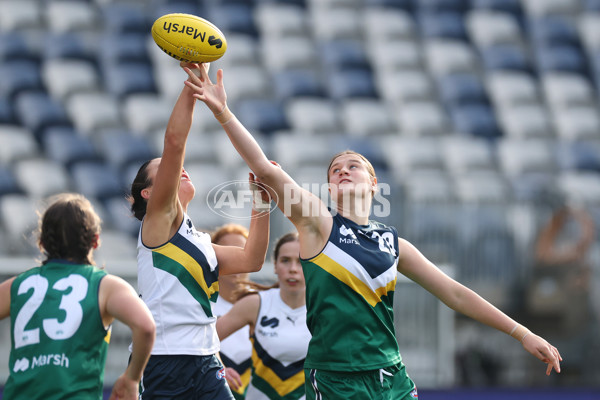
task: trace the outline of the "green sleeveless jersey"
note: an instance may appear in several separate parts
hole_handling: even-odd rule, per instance
[[[402,362],[394,330],[393,307],[393,296],[396,284],[398,255],[398,235],[396,229],[373,221],[366,225],[359,225],[336,213],[328,242],[322,251],[314,257],[301,260],[306,283],[307,325],[312,335],[304,367],[308,369],[318,369],[334,371],[362,371],[384,368]]]
[[[56,260],[52,260],[43,266],[31,269],[17,276],[11,286],[11,351],[9,359],[10,374],[4,390],[4,399],[102,399],[103,380],[110,330],[105,329],[102,322],[98,303],[99,285],[106,272],[92,265],[79,265]]]

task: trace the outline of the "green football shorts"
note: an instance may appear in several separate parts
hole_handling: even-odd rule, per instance
[[[356,372],[339,372],[310,369],[305,369],[305,378],[306,400],[332,400],[337,399],[341,400],[356,399],[383,400],[409,400],[418,399],[417,389],[414,383],[406,373],[404,364],[400,363],[386,368]]]

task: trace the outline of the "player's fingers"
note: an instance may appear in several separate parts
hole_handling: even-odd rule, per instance
[[[187,74],[191,82],[195,83],[196,84],[201,84],[202,81],[200,79],[190,68],[186,67],[183,68]]]
[[[219,86],[223,86],[223,70],[221,69],[220,68],[217,72],[217,85]]]
[[[200,71],[200,79],[204,82],[211,83],[210,79],[208,75],[208,71],[209,67],[207,66],[208,64],[203,63],[199,69]]]

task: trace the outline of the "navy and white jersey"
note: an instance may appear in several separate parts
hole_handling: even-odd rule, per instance
[[[254,330],[252,361],[253,361],[251,382],[246,395],[246,400],[298,400],[304,398],[304,373],[303,368],[310,338],[310,333],[306,325],[306,305],[292,310],[280,297],[280,288],[259,292],[260,308]]]
[[[141,228],[138,240],[138,288],[140,296],[152,313],[156,324],[156,337],[152,354],[159,355],[177,354],[182,355],[212,355],[219,351],[219,341],[216,331],[216,317],[212,315],[211,303],[218,298],[218,267],[216,255],[212,246],[210,235],[197,231],[188,215],[184,214],[183,222],[176,234],[164,245],[152,248],[146,246],[142,243]]]

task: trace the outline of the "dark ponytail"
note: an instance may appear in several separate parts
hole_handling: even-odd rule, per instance
[[[142,220],[146,213],[147,200],[142,197],[142,190],[152,185],[152,183],[148,176],[147,167],[152,160],[148,160],[140,167],[134,180],[131,186],[131,193],[128,197],[128,199],[131,204],[131,212],[138,220]]]

